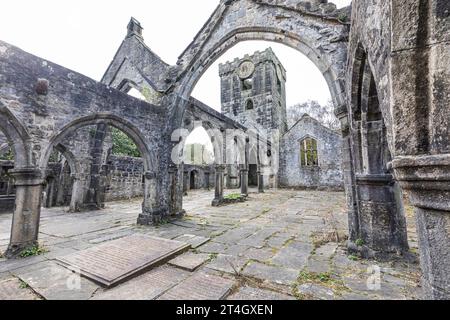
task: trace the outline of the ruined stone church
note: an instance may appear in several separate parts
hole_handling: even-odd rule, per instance
[[[408,1],[354,0],[351,7],[340,9],[326,1],[220,0],[216,9],[188,47],[183,51],[175,65],[166,64],[143,40],[141,23],[134,19],[130,21],[125,38],[100,82],[23,51],[11,44],[0,41],[0,129],[5,138],[0,142],[11,147],[14,160],[0,166],[8,172],[8,180],[0,183],[5,202],[0,205],[13,211],[12,225],[6,257],[11,258],[38,242],[43,192],[48,202],[57,201],[69,205],[73,211],[102,209],[106,201],[117,198],[122,190],[120,179],[142,189],[142,210],[135,214],[138,224],[148,226],[182,219],[186,171],[183,161],[183,132],[192,132],[199,124],[211,132],[215,163],[209,178],[214,189],[213,205],[222,205],[225,199],[224,190],[227,185],[240,187],[240,194],[248,195],[251,183],[261,191],[274,185],[316,187],[325,185],[337,187],[342,173],[346,194],[348,221],[348,252],[357,254],[364,259],[395,259],[409,253],[408,236],[402,194],[407,195],[414,209],[422,274],[422,292],[429,299],[450,299],[450,107],[448,102],[450,94],[450,2],[446,0],[412,0]],[[226,51],[237,43],[249,40],[265,40],[284,44],[301,52],[317,66],[328,84],[341,129],[339,137],[306,115],[292,129],[286,126],[285,84],[286,73],[270,49],[220,66],[222,85],[222,114],[191,97],[195,85],[207,69]],[[142,159],[139,164],[130,159],[116,159],[109,152],[110,128],[120,129],[135,142]],[[241,146],[240,165],[232,170],[228,150],[233,143]],[[271,152],[278,141],[280,146],[278,177],[269,168],[276,154]],[[281,132],[280,139],[268,141],[264,135],[251,133],[275,128]],[[52,167],[55,151],[65,158],[58,168]],[[133,98],[128,94],[132,89],[140,92],[146,100]],[[225,134],[231,130],[243,133],[228,140]],[[329,151],[339,146],[340,152]]]

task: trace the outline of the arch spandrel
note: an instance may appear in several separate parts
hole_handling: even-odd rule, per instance
[[[295,8],[290,0],[290,6],[270,3],[266,1],[248,0],[237,0],[233,1],[222,1],[216,10],[191,44],[180,57],[177,64],[180,71],[175,87],[178,94],[185,99],[189,97],[196,84],[206,70],[224,53],[239,42],[253,40],[262,40],[282,43],[295,49],[307,56],[319,69],[326,79],[334,102],[337,106],[343,104],[345,100],[345,85],[344,81],[347,52],[348,26],[337,19],[310,13]]]

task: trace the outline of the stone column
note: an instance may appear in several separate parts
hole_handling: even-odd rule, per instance
[[[212,203],[212,206],[219,206],[223,203],[224,199],[224,176],[225,166],[223,165],[216,165],[215,168],[215,197]]]
[[[89,183],[87,175],[83,174],[72,174],[73,183],[72,190],[71,202],[70,203],[69,212],[79,212],[84,209],[84,205],[86,190],[88,187],[88,183]]]
[[[429,299],[439,299],[446,300],[450,299],[450,155],[439,155],[402,157],[396,158],[393,162],[394,169],[403,189],[407,190],[412,204],[415,208],[419,246],[423,279],[422,279],[425,297]]]
[[[52,176],[51,176],[47,178],[47,183],[45,187],[45,199],[43,199],[43,204],[45,208],[50,208],[54,206],[55,192],[55,178]]]
[[[263,168],[262,170],[261,166],[258,166],[257,174],[258,180],[258,193],[264,193],[264,181]]]
[[[183,169],[182,182],[182,194],[185,196],[187,196],[190,189],[189,180],[190,176],[188,171],[184,171],[184,167]]]
[[[139,215],[137,223],[141,225],[156,225],[162,222],[165,214],[164,210],[160,207],[159,203],[158,194],[158,181],[156,173],[152,172],[146,172],[144,175],[144,198],[142,206],[142,213]]]
[[[205,186],[206,190],[208,190],[209,192],[210,188],[210,172],[205,172]]]
[[[249,196],[248,195],[248,177],[249,171],[247,166],[245,165],[241,165],[240,168],[241,189],[241,195],[245,197]]]
[[[43,185],[44,181],[42,172],[34,168],[23,168],[21,169],[11,170],[10,174],[14,177],[16,189],[16,194],[15,207],[12,224],[12,228],[10,242],[6,255],[8,257],[13,257],[20,253],[23,249],[37,244],[38,238],[41,203]]]
[[[403,207],[401,204],[401,192],[391,174],[362,174],[356,176],[358,197],[359,217],[359,223],[358,238],[355,243],[352,239],[349,242],[349,250],[358,252],[365,257],[382,257],[387,254],[402,254],[407,252],[409,248],[407,239],[406,226],[406,222]]]
[[[344,184],[346,195],[347,209],[348,213],[349,235],[350,243],[356,243],[359,232],[359,221],[356,197],[356,188],[355,173],[354,160],[353,158],[354,152],[352,148],[353,144],[353,138],[351,134],[349,117],[348,116],[347,105],[343,104],[335,108],[335,115],[340,120],[342,137],[342,163]]]
[[[185,212],[182,207],[183,205],[183,201],[182,197],[183,193],[182,191],[183,184],[180,184],[179,181],[183,181],[183,174],[184,168],[183,164],[178,165],[172,164],[169,168],[170,189],[169,206],[169,214],[173,217],[179,217],[184,216]]]

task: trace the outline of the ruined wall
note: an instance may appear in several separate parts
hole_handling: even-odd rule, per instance
[[[206,166],[190,165],[184,165],[184,175],[183,188],[185,192],[190,190],[205,189],[209,189],[214,188],[214,181],[215,183],[214,175],[215,173],[214,166],[210,166],[204,165]]]
[[[135,198],[143,196],[143,175],[144,171],[143,160],[140,158],[117,156],[112,155],[108,157],[107,168],[107,178],[105,194],[105,201],[112,201]]]
[[[287,187],[322,188],[343,189],[343,177],[341,165],[342,161],[342,147],[341,136],[337,133],[325,127],[316,120],[306,115],[283,136],[280,145],[280,171],[279,178],[280,186]],[[302,166],[300,158],[300,142],[306,137],[316,138],[318,145],[318,151],[319,165],[310,167]]]

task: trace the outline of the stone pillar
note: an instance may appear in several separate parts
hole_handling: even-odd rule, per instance
[[[43,199],[43,206],[46,208],[50,208],[54,206],[55,192],[55,179],[52,175],[47,178],[47,182],[45,188],[45,199]]]
[[[224,199],[224,176],[225,166],[223,165],[216,165],[215,168],[215,197],[212,203],[212,206],[219,206],[223,203]]]
[[[83,174],[72,174],[73,183],[72,190],[71,202],[70,203],[69,212],[80,212],[85,208],[84,203],[86,191],[88,187],[88,183],[89,183],[87,175]]]
[[[257,176],[258,178],[258,193],[264,193],[264,178],[263,171],[261,167],[262,166],[258,166]]]
[[[355,241],[349,240],[349,250],[358,252],[364,257],[382,257],[387,254],[403,254],[409,250],[406,230],[406,222],[403,207],[401,204],[401,192],[391,174],[362,174],[356,176],[358,197],[358,206],[359,210],[358,214],[359,222],[358,239]]]
[[[439,299],[446,300],[450,299],[450,155],[446,155],[407,157],[399,157],[393,161],[393,166],[403,189],[407,190],[412,204],[415,208],[419,246],[423,279],[422,279],[425,297],[429,299]]]
[[[243,165],[241,165],[240,171],[241,189],[241,195],[245,197],[249,196],[248,195],[248,177],[249,171],[247,166]]]
[[[184,171],[184,167],[183,169],[182,182],[182,194],[185,196],[189,195],[188,194],[187,190],[188,191],[190,190],[189,177],[190,179],[189,173],[188,171]]]
[[[169,168],[170,189],[169,206],[169,214],[173,217],[177,217],[184,216],[185,212],[182,207],[183,205],[182,197],[183,193],[182,191],[183,184],[180,184],[179,181],[183,181],[183,174],[184,168],[183,164],[178,165],[172,164]]]
[[[23,249],[37,244],[38,238],[41,203],[43,185],[44,181],[42,172],[34,168],[23,168],[23,169],[10,170],[10,174],[14,177],[16,189],[16,203],[13,217],[10,243],[6,255],[8,257],[13,257],[20,253]]]
[[[210,172],[205,172],[205,189],[209,191],[210,189]]]
[[[350,123],[348,115],[347,105],[344,104],[339,106],[335,110],[335,115],[340,120],[342,137],[342,163],[344,183],[346,195],[347,208],[348,214],[349,236],[350,243],[356,243],[359,235],[359,225],[358,208],[356,198],[356,188],[354,160],[353,158],[354,152],[352,148],[353,144],[352,141],[353,141],[350,128]]]
[[[158,192],[158,181],[156,173],[152,172],[146,172],[144,175],[144,198],[142,206],[142,214],[139,215],[137,223],[141,225],[156,225],[162,222],[165,214],[164,210],[160,207],[159,203]]]

